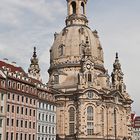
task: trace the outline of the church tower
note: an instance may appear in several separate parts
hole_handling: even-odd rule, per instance
[[[131,139],[131,130],[129,127],[131,107],[132,101],[130,97],[124,88],[122,77],[123,75],[120,69],[116,68],[120,65],[117,54],[116,59],[114,65],[114,69],[112,75],[112,80],[110,83],[110,77],[106,68],[105,70],[104,64],[103,49],[99,40],[98,32],[96,30],[92,31],[88,26],[88,20],[86,16],[86,10],[87,0],[67,0],[67,4],[68,14],[66,18],[66,25],[60,33],[54,33],[54,42],[50,50],[50,58],[49,79],[48,86],[52,89],[55,94],[57,106],[57,138],[61,140],[104,140],[115,140]],[[116,82],[116,75],[120,76],[120,80]]]
[[[33,55],[30,61],[31,61],[30,67],[28,69],[28,73],[29,77],[31,77],[40,81],[41,81],[40,72],[39,63],[38,65],[38,60],[36,52],[36,47],[34,47],[34,50]]]

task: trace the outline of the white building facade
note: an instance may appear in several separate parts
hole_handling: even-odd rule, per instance
[[[37,140],[56,140],[56,107],[53,101],[54,101],[54,98],[50,95],[52,94],[48,95],[50,94],[44,89],[44,92],[43,90],[38,92],[38,95],[40,99],[38,100],[37,107]],[[48,98],[45,100],[46,97],[50,97]]]
[[[133,118],[132,125],[132,132],[133,140],[140,140],[140,116],[137,116]]]

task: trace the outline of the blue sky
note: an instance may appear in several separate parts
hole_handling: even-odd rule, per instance
[[[53,42],[53,34],[62,30],[65,25],[65,20],[67,13],[66,0],[4,0],[0,0],[0,59],[7,58],[11,61],[16,61],[18,65],[22,66],[26,71],[30,63],[30,59],[32,55],[33,47],[36,46],[37,48],[40,65],[42,72],[42,76],[44,81],[46,82],[48,77],[47,70],[49,66],[49,50]],[[92,30],[97,30],[99,34],[101,43],[104,50],[105,67],[109,70],[109,73],[111,73],[116,51],[119,53],[120,61],[122,65],[122,69],[124,73],[124,80],[127,86],[127,90],[129,94],[130,94],[134,101],[133,106],[133,110],[140,116],[139,104],[140,106],[139,94],[140,64],[139,65],[140,50],[140,0],[88,0],[87,9],[87,16],[89,20],[89,25]]]

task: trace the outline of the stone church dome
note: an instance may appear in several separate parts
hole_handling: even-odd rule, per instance
[[[60,66],[64,66],[63,64],[68,65],[72,64],[74,62],[75,64],[79,64],[85,52],[86,47],[87,43],[89,47],[89,51],[91,52],[91,56],[95,64],[104,69],[103,62],[103,52],[99,39],[97,31],[92,31],[88,26],[88,19],[87,21],[85,10],[86,12],[86,6],[87,0],[79,0],[75,1],[71,0],[67,0],[68,4],[68,16],[66,19],[66,27],[59,33],[55,33],[54,36],[54,42],[50,50],[50,67],[49,72],[50,74],[51,70],[57,67],[57,68]],[[76,7],[77,5],[77,9]]]
[[[94,31],[94,32],[88,27],[84,25],[74,25],[72,26],[66,26],[62,31],[60,34],[55,34],[55,39],[52,47],[50,51],[51,51],[51,61],[53,64],[53,61],[60,59],[62,59],[70,57],[76,57],[80,60],[83,54],[83,50],[86,43],[87,42],[88,42],[91,50],[91,54],[96,63],[101,64],[102,66],[103,62],[103,56],[102,47],[101,47],[97,33],[97,31]]]
[[[87,0],[67,0],[68,14],[66,21],[66,25],[63,30],[59,33],[54,33],[54,42],[50,50],[50,59],[49,78],[48,87],[54,92],[57,106],[56,115],[57,113],[57,140],[98,140],[96,139],[104,140],[112,140],[116,139],[121,140],[127,139],[130,140],[131,128],[129,132],[129,123],[130,119],[129,115],[131,111],[131,105],[132,101],[129,96],[126,92],[126,87],[123,81],[123,74],[121,69],[121,65],[119,61],[118,54],[116,54],[116,58],[113,67],[113,71],[111,75],[111,83],[110,80],[110,76],[107,71],[104,67],[104,63],[103,52],[99,39],[97,31],[92,31],[88,26],[88,21],[86,17],[86,6]]]
[[[88,62],[89,67],[93,66],[94,64],[94,71],[92,68],[92,72],[97,75],[102,75],[102,77],[104,77],[103,75],[105,75],[106,71],[104,67],[103,52],[99,39],[97,31],[92,31],[88,26],[88,21],[86,15],[86,6],[87,0],[67,0],[68,14],[68,15],[65,22],[66,22],[66,27],[59,33],[55,33],[54,36],[54,42],[50,50],[50,67],[48,71],[50,76],[49,79],[49,83],[54,84],[54,86],[59,86],[61,89],[65,87],[74,86],[76,87],[78,82],[78,77],[79,73]]]

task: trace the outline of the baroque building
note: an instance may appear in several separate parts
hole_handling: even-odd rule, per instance
[[[56,114],[57,124],[57,139],[60,140],[103,140],[132,140],[131,129],[131,107],[132,101],[128,93],[127,93],[125,84],[123,78],[123,74],[117,52],[113,67],[113,71],[110,77],[107,70],[104,65],[103,49],[99,40],[98,31],[92,31],[88,26],[88,20],[86,16],[86,10],[87,0],[67,0],[68,15],[66,19],[66,25],[63,30],[59,33],[54,33],[54,42],[50,50],[50,67],[48,71],[49,73],[49,80],[48,84],[51,89],[55,94],[57,106]]]
[[[40,70],[36,53],[36,48],[34,48],[34,52],[31,61],[28,74],[19,66],[14,62],[12,63],[6,60],[0,60],[0,140],[55,140],[56,138],[56,110],[55,99],[53,94],[46,84],[43,84],[41,81],[40,74]]]
[[[136,116],[136,114],[134,113],[131,114],[132,126],[132,139],[135,140],[140,140],[140,116]]]

